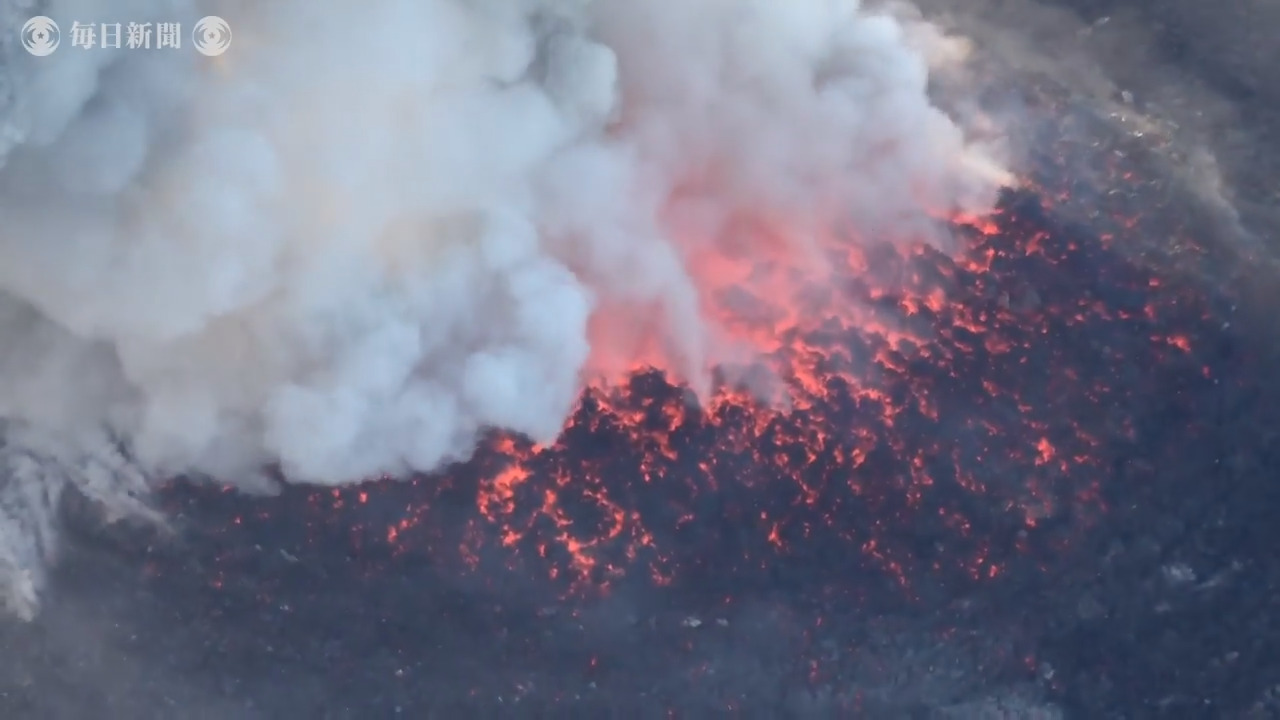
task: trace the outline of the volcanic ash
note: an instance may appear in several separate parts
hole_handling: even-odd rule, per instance
[[[987,212],[1008,176],[996,158],[929,100],[929,64],[916,27],[848,0],[495,0],[168,2],[134,0],[128,17],[224,17],[235,33],[229,51],[214,60],[193,52],[63,51],[39,59],[7,47],[6,155],[0,155],[0,293],[15,312],[2,315],[1,413],[28,430],[7,435],[14,460],[0,490],[0,571],[16,578],[16,607],[31,609],[54,536],[48,512],[66,482],[127,512],[141,512],[146,480],[191,473],[256,487],[270,465],[294,482],[333,484],[434,469],[472,453],[479,432],[494,426],[547,442],[558,434],[588,377],[652,360],[701,391],[716,363],[751,353],[728,316],[707,312],[708,256],[822,258],[814,238],[839,231],[841,241],[941,241],[940,218]],[[66,28],[101,11],[72,0],[52,0],[46,12]],[[118,440],[130,468],[110,443],[84,443],[86,426]],[[105,446],[109,473],[80,470]]]

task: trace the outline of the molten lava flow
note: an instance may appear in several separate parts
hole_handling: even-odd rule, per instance
[[[751,264],[731,258],[692,258],[708,307],[722,315],[733,339],[759,352],[758,366],[717,373],[713,395],[701,405],[657,368],[637,367],[626,379],[589,388],[556,444],[540,448],[518,437],[496,434],[470,461],[436,477],[322,492],[291,490],[250,518],[238,510],[226,533],[280,539],[288,505],[304,502],[288,552],[300,554],[319,537],[342,537],[367,571],[422,559],[491,584],[545,577],[536,583],[575,596],[626,587],[679,585],[715,597],[784,581],[824,596],[892,603],[953,593],[969,585],[1047,570],[1124,490],[1108,485],[1117,463],[1134,452],[1150,416],[1178,412],[1170,387],[1188,393],[1216,383],[1213,367],[1195,357],[1194,348],[1215,332],[1206,298],[1129,261],[1115,250],[1115,234],[1093,235],[1056,224],[1040,198],[1049,194],[1011,193],[993,217],[955,223],[962,249],[955,258],[932,249],[821,242],[822,263],[787,264],[780,256]],[[783,397],[760,399],[759,388],[771,381]],[[189,488],[173,497],[193,499],[209,493]]]

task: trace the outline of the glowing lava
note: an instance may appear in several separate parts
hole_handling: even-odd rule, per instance
[[[775,266],[765,294],[731,300],[765,308],[735,330],[765,353],[758,376],[779,378],[788,402],[765,405],[729,379],[751,376],[750,369],[720,376],[713,398],[701,407],[659,370],[640,367],[624,382],[591,387],[554,446],[536,447],[518,437],[494,435],[471,460],[440,475],[331,491],[293,489],[245,514],[244,504],[229,505],[225,533],[272,543],[299,557],[322,539],[340,538],[366,573],[426,562],[480,582],[550,588],[563,597],[604,593],[619,587],[681,587],[714,598],[782,582],[825,597],[888,604],[952,595],[968,586],[1046,571],[1107,509],[1118,462],[1134,453],[1150,417],[1177,412],[1180,400],[1215,384],[1214,371],[1191,352],[1216,331],[1208,298],[1132,263],[1114,249],[1114,234],[1093,235],[1056,224],[1036,194],[1009,194],[995,216],[955,227],[964,247],[955,258],[930,249],[828,247],[831,276],[797,283],[792,268]],[[170,495],[175,502],[217,503],[211,490],[183,487]],[[707,297],[708,303],[725,302],[731,281]]]

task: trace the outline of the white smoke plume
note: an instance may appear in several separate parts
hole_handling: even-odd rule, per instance
[[[66,482],[122,512],[142,512],[148,483],[180,472],[255,486],[273,464],[294,482],[333,484],[431,469],[471,454],[480,431],[497,426],[547,441],[557,436],[589,369],[605,365],[633,335],[655,332],[678,375],[703,388],[706,369],[726,352],[685,263],[691,252],[725,242],[737,219],[761,212],[793,222],[798,253],[809,231],[840,225],[866,236],[925,233],[937,214],[988,210],[1004,176],[988,152],[930,102],[928,55],[911,38],[933,37],[845,0],[320,0],[165,2],[161,0],[55,0],[37,8],[10,0],[5,25],[13,29],[37,10],[63,25],[63,48],[43,59],[6,47],[0,121],[0,415],[10,419],[0,497],[0,583],[9,582],[14,610],[33,612],[43,564],[56,544],[49,513]],[[70,22],[191,22],[205,13],[223,16],[234,30],[233,45],[220,59],[204,58],[189,48],[143,51],[70,48]],[[607,306],[610,322],[589,332]]]

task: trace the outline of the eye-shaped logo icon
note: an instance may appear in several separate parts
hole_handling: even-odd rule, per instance
[[[60,30],[56,22],[46,16],[35,16],[26,21],[21,29],[21,44],[31,54],[38,57],[43,57],[52,54],[58,47],[60,43]]]
[[[210,57],[215,57],[224,53],[230,46],[232,39],[232,32],[227,22],[218,16],[206,16],[195,22],[192,33],[192,41],[196,50],[203,55]]]

